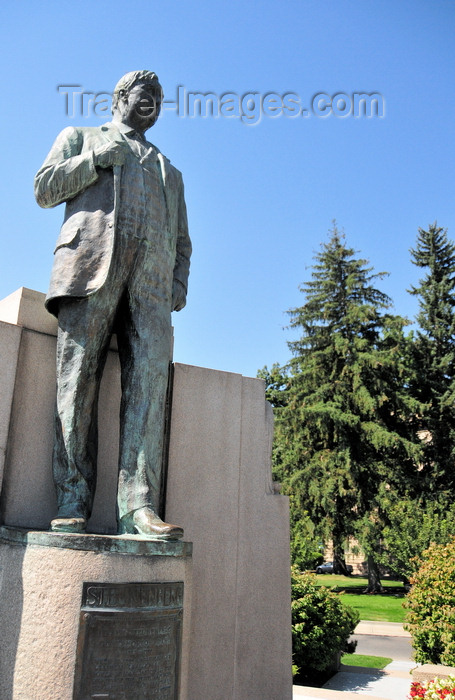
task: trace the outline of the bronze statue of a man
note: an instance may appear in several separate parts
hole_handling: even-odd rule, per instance
[[[157,121],[162,101],[162,89],[155,72],[137,71],[126,74],[115,87],[112,103],[113,121],[100,127],[65,128],[58,137],[35,179],[35,195],[39,205],[46,208],[66,202],[65,218],[56,245],[50,287],[46,300],[47,309],[58,318],[57,361],[57,392],[53,468],[59,514],[51,523],[51,530],[63,532],[84,532],[91,512],[96,479],[97,441],[97,406],[100,382],[112,332],[117,334],[121,373],[120,443],[117,508],[119,533],[136,533],[153,538],[174,539],[183,536],[182,528],[163,522],[158,515],[164,431],[164,419],[171,341],[171,311],[185,307],[191,250],[181,174],[143,135]]]

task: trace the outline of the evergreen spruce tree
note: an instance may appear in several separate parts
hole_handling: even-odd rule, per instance
[[[421,426],[424,448],[423,468],[421,475],[421,492],[438,498],[442,494],[453,498],[455,491],[455,265],[455,245],[448,239],[446,230],[433,223],[427,230],[419,229],[416,248],[411,249],[412,262],[417,266],[427,270],[426,276],[419,281],[419,286],[411,288],[410,293],[419,297],[420,310],[417,319],[419,326],[413,346],[414,378],[412,385],[413,395],[426,405],[421,417]]]
[[[374,273],[366,260],[356,258],[335,226],[329,240],[315,257],[311,279],[300,288],[306,298],[303,306],[290,310],[291,326],[299,331],[301,337],[288,344],[293,354],[287,373],[274,368],[274,381],[269,377],[270,395],[276,406],[276,435],[274,458],[276,475],[283,483],[284,491],[292,495],[292,522],[298,522],[299,513],[308,514],[323,538],[332,540],[336,570],[345,574],[344,543],[348,536],[357,535],[366,551],[370,565],[370,587],[375,590],[379,584],[374,554],[383,520],[381,504],[385,490],[406,488],[407,480],[415,472],[419,449],[413,418],[418,404],[405,389],[407,374],[404,358],[406,342],[403,332],[406,320],[389,313],[391,299],[373,285],[386,273]],[[280,402],[276,392],[281,385],[285,396]]]

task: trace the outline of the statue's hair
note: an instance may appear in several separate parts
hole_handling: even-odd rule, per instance
[[[145,70],[133,71],[126,74],[119,80],[114,89],[112,100],[112,111],[116,110],[120,92],[129,93],[134,86],[140,83],[152,84],[156,85],[158,91],[161,93],[161,102],[163,98],[163,91],[156,73]]]

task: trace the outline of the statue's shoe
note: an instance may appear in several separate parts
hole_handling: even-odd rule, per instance
[[[50,530],[54,532],[80,533],[85,532],[87,522],[85,518],[81,517],[62,517],[53,519],[50,524]]]
[[[165,522],[154,513],[152,509],[145,507],[137,510],[123,517],[119,524],[119,534],[139,534],[147,537],[151,539],[157,539],[174,540],[182,538],[184,533],[183,528]]]

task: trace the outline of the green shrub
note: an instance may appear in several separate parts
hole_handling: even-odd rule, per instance
[[[405,601],[404,605],[407,611],[405,627],[411,632],[413,646],[416,651],[415,657],[417,662],[455,666],[455,538],[449,544],[443,545],[432,544],[423,554],[416,574],[411,578],[412,588]]]
[[[322,677],[333,664],[337,654],[341,652],[353,652],[356,644],[349,644],[348,639],[353,632],[359,620],[359,614],[351,608],[344,605],[340,599],[339,595],[330,590],[315,583],[312,574],[300,574],[294,566],[291,575],[292,597],[292,624],[293,658],[294,664],[300,669],[296,679],[300,682],[317,680],[319,673]]]

